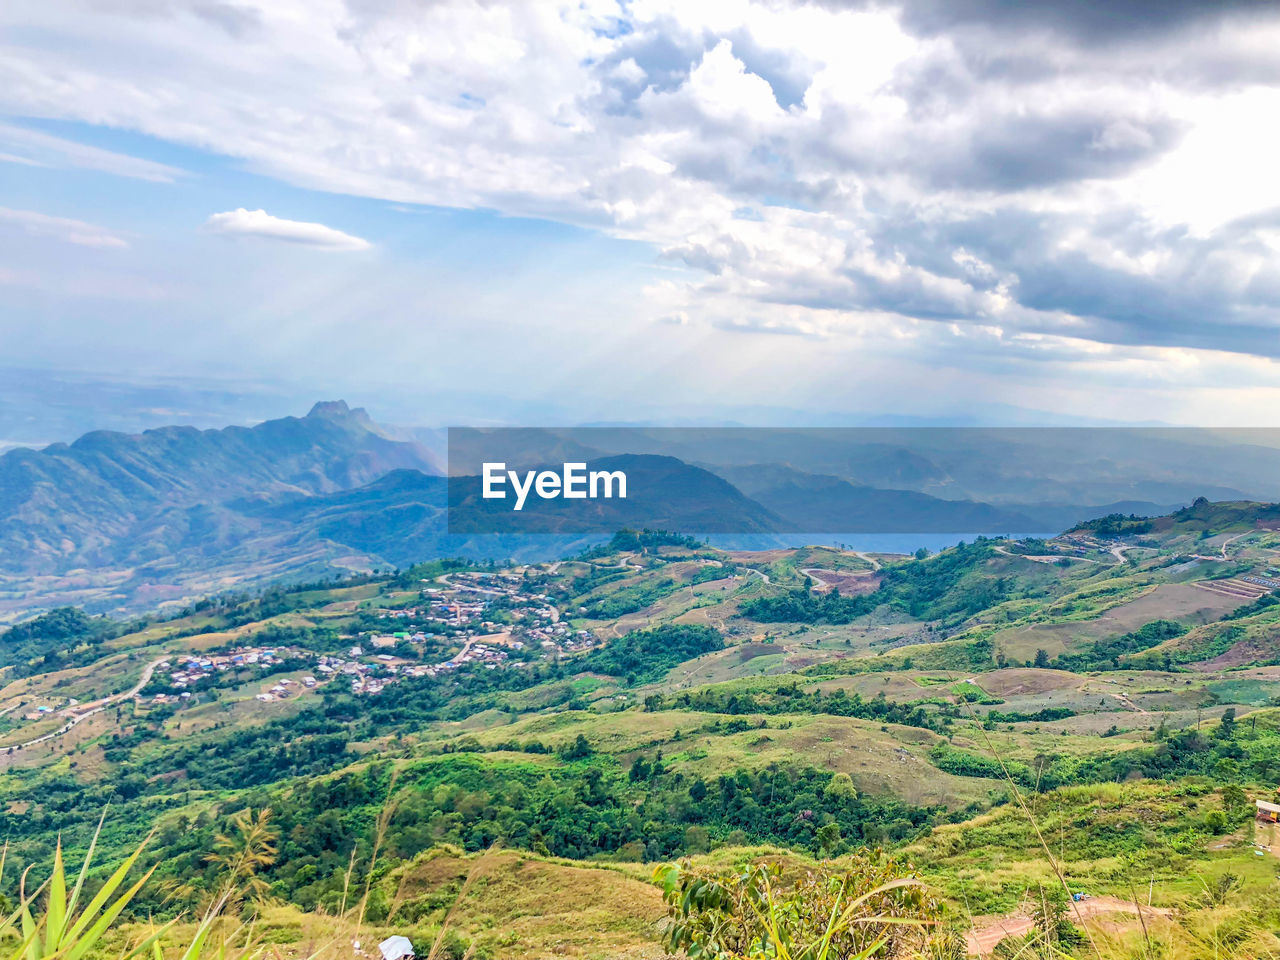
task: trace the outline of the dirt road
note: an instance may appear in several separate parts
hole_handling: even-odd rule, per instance
[[[990,957],[995,947],[1001,940],[1011,936],[1023,936],[1032,930],[1034,924],[1030,916],[1019,912],[1001,918],[979,917],[974,918],[974,926],[965,937],[970,956]],[[1140,911],[1145,916],[1168,916],[1173,912],[1169,909],[1143,905],[1109,896],[1100,896],[1073,903],[1069,911],[1069,919],[1076,923],[1085,922],[1118,913],[1130,914],[1136,917]]]

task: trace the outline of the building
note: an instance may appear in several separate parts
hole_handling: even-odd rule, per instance
[[[1280,804],[1267,802],[1262,800],[1256,801],[1257,813],[1257,817],[1262,820],[1273,823],[1280,822]]]

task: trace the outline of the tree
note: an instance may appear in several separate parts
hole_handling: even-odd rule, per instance
[[[710,835],[706,828],[698,825],[691,825],[684,831],[684,846],[687,853],[704,853],[710,850]]]
[[[1236,728],[1236,709],[1233,707],[1228,707],[1222,715],[1218,729],[1215,731],[1214,738],[1222,740],[1231,740],[1235,738]]]
[[[846,801],[852,801],[857,799],[858,795],[856,788],[850,776],[842,772],[834,775],[824,790],[824,795],[830,798]]]
[[[834,821],[819,828],[816,835],[820,856],[826,858],[837,856],[845,850],[847,846],[842,839],[839,824]]]
[[[1068,919],[1069,906],[1066,892],[1061,886],[1054,884],[1040,884],[1031,906],[1031,916],[1035,929],[1046,944],[1073,943],[1079,935]]]
[[[1240,776],[1240,769],[1239,765],[1235,760],[1228,757],[1223,757],[1216,762],[1213,768],[1214,775],[1217,779],[1231,783],[1239,780]]]
[[[583,734],[579,733],[571,745],[564,749],[561,755],[565,760],[572,760],[583,759],[592,755],[593,751],[589,743]]]
[[[1237,784],[1229,784],[1222,790],[1222,802],[1225,814],[1230,820],[1237,821],[1251,814],[1251,806],[1247,795],[1241,786]]]
[[[1050,664],[1049,658],[1047,652],[1043,649],[1037,649],[1034,660],[1034,667],[1044,669],[1049,668]]]

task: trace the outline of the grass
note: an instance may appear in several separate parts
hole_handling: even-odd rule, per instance
[[[1245,711],[1280,692],[1280,673],[1123,671],[1089,674],[1019,668],[1001,670],[966,659],[975,639],[997,637],[997,648],[1026,660],[1055,637],[1062,649],[1169,614],[1193,621],[1218,614],[1215,596],[1173,579],[1202,576],[1194,571],[1164,573],[1153,560],[1133,566],[1078,564],[1068,571],[1004,557],[995,566],[1046,593],[989,608],[953,635],[884,611],[842,627],[750,623],[736,614],[739,598],[799,582],[798,568],[866,569],[862,561],[834,550],[812,549],[757,560],[774,585],[755,574],[688,584],[703,565],[681,561],[625,571],[595,591],[596,596],[641,593],[669,579],[646,608],[594,626],[606,636],[651,622],[703,622],[730,633],[728,649],[677,666],[658,682],[627,689],[618,681],[580,673],[504,696],[502,706],[532,712],[515,719],[506,709],[481,709],[460,723],[428,722],[396,741],[392,764],[407,784],[451,763],[475,764],[515,780],[556,775],[567,766],[557,755],[494,751],[441,758],[428,755],[468,737],[483,746],[536,739],[555,749],[584,734],[604,763],[625,771],[637,757],[663,753],[664,766],[691,779],[748,769],[802,764],[847,773],[861,793],[892,794],[916,804],[986,805],[1005,782],[943,774],[929,758],[940,737],[926,730],[820,715],[742,716],[747,728],[727,732],[727,715],[633,709],[649,693],[713,684],[726,691],[761,691],[785,683],[909,702],[967,694],[1004,701],[995,709],[1028,712],[1063,705],[1081,714],[1068,720],[980,727],[981,703],[951,731],[955,748],[1033,766],[1038,755],[1082,756],[1137,746],[1163,718],[1172,728],[1193,723],[1199,710],[1210,724],[1229,702],[1240,704],[1240,725],[1280,726],[1280,710]],[[1056,867],[1072,887],[1128,899],[1135,884],[1153,904],[1178,907],[1177,919],[1151,918],[1151,949],[1133,922],[1117,924],[1113,943],[1098,929],[1099,957],[1173,960],[1215,954],[1194,951],[1213,944],[1219,957],[1267,957],[1262,890],[1274,889],[1280,857],[1255,857],[1244,832],[1211,837],[1205,817],[1222,803],[1202,782],[1138,782],[1059,790],[995,809],[968,823],[938,827],[907,849],[954,917],[1018,910],[1038,883],[1057,883]],[[390,922],[364,926],[362,940],[409,930],[418,945],[447,942],[456,955],[622,957],[655,956],[652,924],[663,908],[643,864],[562,861],[505,849],[476,854],[437,848],[385,867],[375,880],[395,906]],[[154,651],[205,649],[274,622],[341,624],[355,605],[397,605],[413,597],[370,584],[346,591],[315,591],[311,607],[224,632],[215,621],[195,617],[131,634],[90,668],[49,675],[5,691],[9,699],[28,688],[64,696],[110,689],[137,672]],[[100,745],[112,718],[76,729],[86,742],[20,757],[33,768],[0,772],[0,789],[55,790],[70,779],[93,783],[113,776]],[[334,932],[349,943],[358,928],[350,917],[319,917],[285,904],[269,904],[260,911],[258,935],[285,956],[311,955]],[[216,724],[242,730],[291,705],[253,702],[257,684],[224,693],[222,702],[186,706],[163,725],[164,737],[204,740]],[[134,818],[155,821],[236,803],[237,792],[212,793],[184,787],[151,798],[129,807]],[[726,871],[765,857],[818,873],[827,869],[814,861],[760,848],[719,848],[694,863]],[[376,729],[353,747],[352,770],[386,756],[391,738]],[[1252,642],[1271,638],[1280,608],[1234,621]],[[101,848],[120,853],[136,841],[131,824],[108,825]],[[101,943],[115,953],[145,934],[146,924],[111,931]],[[1205,892],[1229,874],[1241,877],[1237,890],[1223,902],[1203,903]],[[188,920],[171,927],[170,957],[199,927]],[[140,746],[135,760],[160,759],[169,746],[158,737]],[[1224,629],[1215,619],[1186,635],[1195,643]],[[894,648],[874,658],[886,641],[938,640]],[[147,719],[124,706],[126,727]],[[173,640],[176,628],[207,631]],[[572,697],[592,709],[563,709]],[[909,655],[917,668],[898,669]],[[1114,724],[1121,735],[1101,737]]]

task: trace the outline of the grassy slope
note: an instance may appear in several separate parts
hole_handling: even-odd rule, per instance
[[[401,768],[433,762],[427,754],[467,736],[484,747],[530,736],[557,747],[583,733],[596,749],[624,769],[638,756],[662,753],[668,767],[698,776],[798,762],[849,773],[860,791],[891,793],[917,803],[984,801],[1000,782],[941,773],[928,757],[939,736],[927,730],[819,715],[746,716],[750,728],[732,733],[712,728],[727,717],[690,711],[622,709],[651,693],[693,689],[709,683],[747,691],[797,679],[808,689],[843,690],[909,702],[951,692],[968,676],[1009,711],[1064,704],[1087,714],[1064,721],[1008,724],[986,733],[965,719],[955,725],[954,746],[1031,762],[1039,753],[1087,754],[1135,747],[1162,717],[1176,727],[1190,722],[1209,695],[1218,702],[1205,715],[1266,702],[1280,693],[1280,671],[1174,673],[1137,671],[1085,674],[973,665],[966,657],[975,640],[996,638],[993,650],[1021,663],[1056,635],[1064,651],[1169,615],[1193,628],[1169,647],[1210,646],[1225,627],[1215,619],[1234,605],[1186,584],[1196,571],[1172,566],[1153,549],[1135,563],[1048,565],[1006,555],[993,556],[978,575],[1014,578],[1023,596],[991,607],[950,628],[950,640],[893,648],[900,640],[930,638],[929,625],[883,609],[850,625],[753,624],[736,616],[744,597],[798,585],[801,568],[866,569],[863,560],[827,550],[753,559],[752,564],[772,580],[746,572],[693,584],[706,561],[634,558],[612,579],[573,593],[575,603],[638,597],[646,604],[614,620],[588,623],[605,635],[666,621],[708,623],[726,631],[730,648],[676,668],[659,682],[628,691],[610,677],[567,678],[507,696],[507,704],[532,712],[516,720],[497,710],[482,711],[460,723],[433,723],[396,744]],[[1273,881],[1278,860],[1228,842],[1217,849],[1202,829],[1205,814],[1220,805],[1214,792],[1195,782],[1069,788],[1036,797],[1034,814],[1071,879],[1093,892],[1124,894],[1130,882],[1149,884],[1156,903],[1185,903],[1201,883],[1227,871],[1241,874],[1250,888]],[[643,865],[574,864],[508,851],[487,859],[456,918],[459,927],[496,955],[523,955],[517,947],[582,956],[651,955],[649,923],[658,908]],[[1049,867],[1022,810],[1006,805],[966,824],[938,827],[909,851],[958,912],[1000,912],[1014,907],[1032,879],[1046,876]],[[272,623],[341,625],[357,608],[401,601],[374,584],[307,595],[301,609],[228,630],[217,619],[199,616],[154,626],[108,643],[111,656],[88,668],[31,680],[41,693],[116,689],[154,653],[210,647]],[[429,895],[450,903],[477,858],[444,851],[392,872],[405,883],[401,900]],[[194,706],[164,723],[167,736],[186,739],[209,735],[214,722],[249,728],[267,718],[252,701],[232,695],[228,704]],[[86,783],[112,774],[95,741],[109,730],[84,724],[86,736],[72,755],[47,754],[38,761],[44,777],[70,775]],[[1275,608],[1236,622],[1254,648],[1274,641]],[[489,752],[475,761],[547,770],[563,764],[554,756]],[[318,937],[315,919],[283,906],[271,918],[287,936]],[[191,792],[186,806],[169,809],[192,815],[230,797]],[[548,710],[567,690],[593,703],[592,710]],[[444,915],[439,908],[412,921],[423,937]],[[381,738],[352,746],[357,754],[391,745]],[[1104,739],[1097,735],[1112,724],[1134,732]],[[564,577],[585,575],[587,564],[565,564]],[[763,852],[720,850],[712,856],[728,859]],[[905,656],[930,669],[899,670]],[[108,847],[124,844],[128,831],[108,837]],[[1262,712],[1261,724],[1275,723],[1275,714]]]

